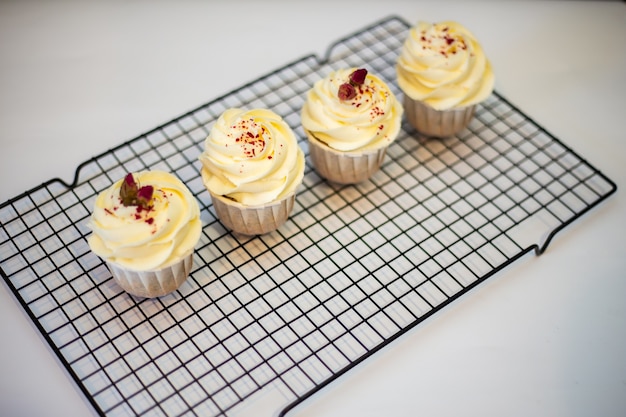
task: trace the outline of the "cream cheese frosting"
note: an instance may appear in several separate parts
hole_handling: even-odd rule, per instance
[[[91,250],[105,260],[134,271],[149,271],[161,269],[178,261],[192,252],[200,236],[201,230],[200,210],[195,198],[181,181],[170,173],[159,171],[143,171],[133,175],[138,184],[151,185],[154,189],[149,206],[133,205],[124,205],[120,193],[124,179],[118,181],[97,196],[88,226],[93,231],[88,240]]]
[[[472,33],[457,22],[447,21],[433,24],[421,21],[409,31],[396,65],[399,86],[407,96],[414,100],[424,102],[436,110],[446,110],[468,106],[481,102],[492,92],[494,84],[494,75],[491,65],[482,48]]]
[[[255,109],[249,110],[233,108],[224,111],[212,127],[205,141],[205,149],[199,158],[202,163],[202,177],[205,185],[211,193],[230,198],[244,205],[252,206],[265,204],[280,199],[294,193],[302,181],[304,172],[304,154],[297,142],[297,138],[291,128],[278,114],[266,109]]]
[[[368,72],[362,84],[353,86],[356,94],[352,97],[347,99],[339,98],[341,86],[349,82],[351,74],[355,72],[355,68],[340,69],[315,82],[314,86],[307,92],[307,99],[301,111],[301,121],[303,128],[316,138],[335,150],[342,151],[370,150],[386,146],[395,139],[401,126],[402,106],[388,87],[381,79]]]

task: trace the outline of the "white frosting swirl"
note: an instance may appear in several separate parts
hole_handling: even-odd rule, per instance
[[[338,70],[317,81],[307,95],[307,99],[301,111],[301,122],[304,129],[332,148],[339,151],[349,151],[377,149],[390,144],[396,137],[400,129],[403,110],[401,105],[385,83],[375,75],[368,73],[362,85],[355,86],[356,94],[353,98],[346,100],[339,99],[339,90],[342,84],[349,82],[350,76],[357,68]]]
[[[450,21],[433,24],[421,22],[411,29],[403,47],[396,66],[399,86],[407,96],[414,100],[421,101],[438,110],[446,110],[468,106],[481,102],[492,92],[494,84],[494,76],[491,65],[479,43],[469,31],[458,23]]]
[[[191,253],[200,236],[201,230],[200,210],[195,198],[181,181],[172,174],[159,171],[143,171],[132,175],[141,186],[152,185],[154,189],[150,208],[138,206],[123,206],[120,194],[120,189],[124,179],[118,181],[97,196],[92,214],[88,225],[93,232],[87,239],[91,250],[105,260],[134,271],[152,271],[171,265]]]
[[[233,108],[227,110],[218,118],[205,141],[205,149],[199,158],[203,165],[202,174],[204,184],[211,193],[228,197],[242,204],[250,206],[265,204],[277,200],[294,193],[302,181],[304,172],[304,154],[297,142],[297,138],[287,123],[278,114],[266,109],[258,109],[248,110]]]

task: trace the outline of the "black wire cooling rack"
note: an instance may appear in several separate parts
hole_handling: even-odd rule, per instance
[[[280,415],[489,277],[530,251],[543,252],[554,234],[613,193],[616,185],[496,92],[479,107],[469,127],[457,137],[427,141],[406,125],[390,149],[381,170],[369,181],[353,186],[336,186],[323,181],[310,166],[299,114],[307,90],[333,68],[364,66],[384,79],[398,96],[394,64],[410,25],[392,16],[334,43],[323,61],[309,55],[90,160],[78,167],[73,185],[54,179],[5,203],[0,208],[0,268],[5,281],[95,409],[101,416],[208,416],[242,414],[261,397],[270,398],[274,411]],[[157,299],[136,299],[118,288],[102,261],[88,249],[86,223],[96,195],[128,171],[160,169],[172,172],[187,184],[200,203],[204,226],[190,278],[176,293]],[[233,235],[219,223],[200,177],[198,157],[210,125],[227,107],[267,107],[281,114],[297,134],[308,158],[305,176],[291,218],[277,232],[253,238]]]

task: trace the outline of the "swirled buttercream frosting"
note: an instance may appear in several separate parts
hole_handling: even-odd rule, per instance
[[[232,108],[223,112],[213,126],[205,141],[205,148],[199,158],[202,164],[202,176],[204,184],[211,193],[227,197],[247,206],[254,206],[269,203],[294,193],[302,181],[304,170],[304,154],[298,145],[296,136],[287,123],[277,114],[270,110],[264,109],[247,110],[236,108]]]
[[[479,43],[471,32],[458,23],[449,21],[432,24],[425,22],[419,22],[410,31],[404,43],[396,65],[398,84],[405,94],[412,99],[427,104],[436,110],[446,110],[468,106],[481,102],[492,92],[494,84],[494,76],[491,65]]]
[[[401,126],[402,106],[388,87],[381,79],[363,69],[339,69],[317,81],[309,91],[301,112],[302,127],[320,141],[337,151],[351,151],[376,149],[389,145],[396,137]]]
[[[201,224],[199,207],[195,198],[181,181],[172,174],[159,171],[145,171],[129,175],[115,183],[97,196],[92,214],[88,225],[92,232],[88,239],[89,246],[94,253],[106,260],[127,269],[137,271],[149,271],[161,269],[178,261],[192,252],[200,236]]]

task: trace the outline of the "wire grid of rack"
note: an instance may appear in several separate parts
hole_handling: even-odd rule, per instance
[[[379,172],[369,181],[353,186],[337,186],[320,179],[310,164],[299,115],[307,89],[333,68],[364,66],[387,82],[397,96],[394,64],[410,25],[392,16],[334,43],[323,61],[309,55],[84,163],[77,170],[75,182],[68,186],[56,178],[0,206],[0,264],[2,277],[100,416],[207,416],[236,414],[260,392],[277,392],[276,411],[282,414],[487,278],[530,251],[543,252],[555,233],[616,191],[614,183],[496,93],[479,106],[469,128],[455,138],[425,140],[405,124]],[[88,250],[86,224],[96,195],[128,171],[159,169],[171,171],[187,184],[200,203],[204,227],[189,279],[176,293],[157,299],[136,299],[118,288],[102,261]],[[265,107],[277,111],[296,132],[307,157],[305,175],[291,218],[277,232],[252,238],[232,234],[219,223],[199,174],[198,156],[211,123],[228,107]]]

